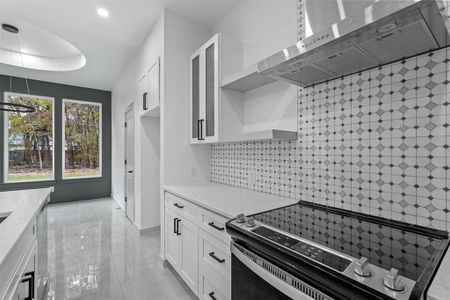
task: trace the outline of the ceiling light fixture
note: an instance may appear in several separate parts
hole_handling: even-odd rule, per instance
[[[97,9],[97,14],[102,17],[105,18],[109,17],[109,13],[108,10],[104,9],[106,8],[101,8],[101,7]]]
[[[6,102],[0,102],[0,111],[16,112],[23,113],[31,113],[37,111],[34,107],[26,105]],[[20,57],[23,69],[24,69],[24,77],[28,94],[30,96],[30,91],[24,64],[20,45],[19,36],[18,38],[19,29],[15,26],[9,24],[3,23],[1,28],[6,31],[12,35],[15,35],[17,42]],[[10,76],[10,90],[12,93],[12,76]]]

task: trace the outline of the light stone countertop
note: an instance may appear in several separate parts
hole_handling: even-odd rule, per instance
[[[49,195],[53,192],[53,188],[48,188],[23,190],[0,192],[0,217],[8,216],[4,221],[0,223],[0,278],[4,280],[8,276],[12,276],[12,274],[3,274],[5,270],[9,273],[12,265],[14,264],[12,256],[17,256],[18,252],[22,252],[26,249],[16,249],[20,239],[27,227],[45,203]],[[2,292],[0,283],[0,297]]]
[[[235,187],[212,183],[201,185],[173,185],[163,186],[164,190],[190,201],[202,207],[228,218],[234,218],[237,214],[242,213],[248,215],[297,203],[298,201],[294,199],[282,197],[265,193],[257,192]]]

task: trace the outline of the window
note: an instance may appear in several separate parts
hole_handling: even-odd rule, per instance
[[[95,177],[101,177],[101,103],[88,102],[64,99],[63,102],[63,143],[64,147],[63,158],[64,163],[63,178],[67,179]]]
[[[54,180],[54,158],[53,139],[54,133],[53,129],[54,119],[54,99],[40,96],[35,96],[13,93],[4,93],[5,102],[27,105],[33,107],[37,110],[32,113],[8,112],[4,114],[5,118],[5,151],[5,182],[13,182],[49,180]]]

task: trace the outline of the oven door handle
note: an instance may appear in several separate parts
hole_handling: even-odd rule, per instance
[[[254,273],[271,285],[292,299],[303,300],[324,299],[326,300],[333,299],[313,288],[307,284],[302,282],[298,279],[257,255],[246,249],[233,243],[231,245],[231,253],[242,263]],[[309,287],[312,296],[321,296],[324,298],[317,298],[308,296],[288,283],[293,283],[294,281],[299,282],[308,290]],[[277,269],[277,274],[286,280],[282,280],[269,272],[260,265],[262,263],[267,266],[271,266],[271,269]],[[243,251],[247,251],[251,255],[257,258],[258,263],[247,256]]]

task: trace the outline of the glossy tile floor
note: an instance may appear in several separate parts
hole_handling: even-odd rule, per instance
[[[100,199],[51,205],[48,210],[49,269],[51,273],[48,300],[79,299],[108,299],[112,300],[125,299],[191,299],[195,298],[177,275],[168,267],[163,267],[159,257],[160,245],[160,236],[159,232],[144,233],[140,237],[113,199]]]

